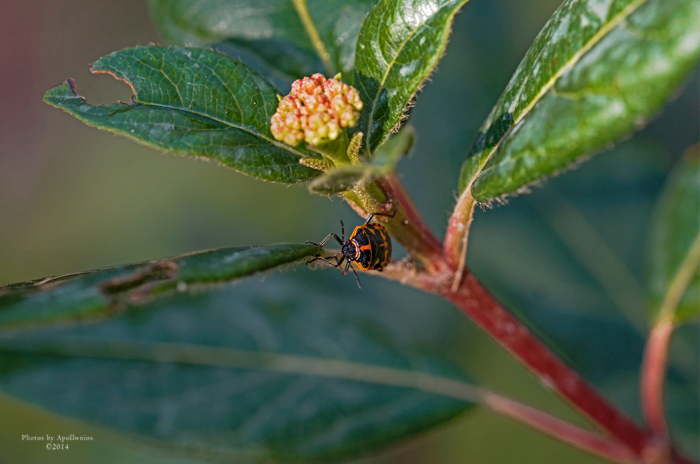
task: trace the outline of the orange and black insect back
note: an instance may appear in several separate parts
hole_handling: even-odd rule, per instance
[[[322,247],[330,238],[334,238],[341,246],[341,251],[329,257],[337,259],[335,264],[318,254],[306,264],[318,260],[325,262],[333,267],[340,268],[343,275],[347,274],[348,270],[352,270],[360,287],[359,277],[351,265],[354,261],[363,271],[374,270],[381,271],[390,262],[392,249],[390,238],[385,227],[380,224],[369,222],[377,215],[393,217],[396,213],[392,215],[380,213],[374,213],[369,216],[364,224],[356,227],[347,242],[344,238],[344,225],[341,219],[342,238],[333,233],[328,234],[320,243],[316,243],[307,241],[306,243]],[[340,267],[345,259],[347,263],[344,270]]]

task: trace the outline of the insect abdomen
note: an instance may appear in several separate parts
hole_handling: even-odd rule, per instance
[[[368,266],[365,270],[381,270],[390,262],[392,250],[390,238],[385,228],[379,224],[368,224],[365,226],[365,232],[369,240],[369,245],[371,249],[371,259]]]

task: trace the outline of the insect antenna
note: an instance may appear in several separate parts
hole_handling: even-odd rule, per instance
[[[370,214],[365,223],[365,225],[369,224],[372,219],[376,216],[383,216],[392,218],[396,216],[396,208],[392,214],[384,213],[380,213],[378,212]]]

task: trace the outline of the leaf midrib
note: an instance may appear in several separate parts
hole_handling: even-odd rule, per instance
[[[224,125],[238,129],[247,132],[280,148],[291,152],[300,157],[305,156],[300,152],[288,145],[270,138],[266,135],[259,132],[255,126],[251,126],[244,124],[239,125],[233,122],[224,120],[207,113],[203,113],[186,107],[184,100],[177,86],[170,77],[162,68],[158,69],[144,62],[139,62],[139,64],[152,70],[157,72],[169,81],[178,94],[182,107],[168,105],[161,103],[152,103],[138,100],[138,92],[134,91],[138,103],[143,105],[150,106],[167,108],[173,110],[177,110],[192,114],[218,122]],[[238,108],[242,117],[244,114],[236,96],[229,86],[226,80],[219,76],[213,68],[205,63],[198,63],[203,66],[213,74],[221,83],[226,89]],[[105,72],[116,77],[112,70],[99,71],[100,72]],[[128,81],[129,85],[133,88],[131,81]],[[165,53],[161,56],[164,60]]]
[[[271,144],[300,157],[306,156],[301,152],[288,145],[270,138],[264,134],[260,133],[255,127],[244,124],[238,124],[218,118],[209,114],[200,112],[189,108],[180,107],[158,103],[151,103],[137,100],[137,103],[144,106],[149,106],[168,109],[178,111],[195,115],[202,118],[211,120],[232,128],[246,132]]]
[[[471,189],[475,181],[482,172],[484,167],[506,138],[517,125],[532,109],[556,83],[562,75],[578,63],[582,57],[586,54],[609,33],[638,9],[638,8],[648,0],[635,0],[629,4],[598,31],[573,55],[564,64],[545,84],[538,93],[526,107],[521,112],[508,129],[499,140],[491,149],[474,174],[465,189],[465,193],[471,196]],[[492,127],[493,122],[487,127]]]
[[[330,54],[326,48],[325,42],[321,38],[319,33],[311,16],[307,7],[307,0],[291,0],[294,8],[301,22],[308,35],[314,49],[326,68],[326,70],[332,75],[336,72],[332,63]]]
[[[106,69],[92,72],[109,74],[119,80],[125,81],[131,88],[136,98],[136,102],[142,105],[147,106],[160,107],[183,112],[193,114],[248,133],[268,143],[293,154],[300,157],[304,157],[305,155],[292,147],[269,137],[266,134],[260,133],[256,127],[245,124],[239,124],[218,118],[210,114],[197,111],[186,107],[184,100],[177,85],[172,80],[168,74],[162,68],[157,68],[146,62],[138,61],[139,65],[149,68],[153,71],[158,73],[170,82],[171,86],[174,88],[178,95],[182,106],[180,107],[169,105],[162,103],[154,103],[143,101],[138,99],[138,93],[135,89],[130,79],[121,78],[116,75],[114,70]],[[205,63],[197,62],[211,72],[221,83],[221,84],[227,91],[238,108],[242,118],[243,112],[236,95],[229,86],[227,81],[217,74],[214,68]],[[76,94],[73,89],[73,93],[85,101],[85,98]],[[178,49],[181,47],[169,47],[168,48]],[[163,60],[166,54],[162,54]]]
[[[68,337],[58,341],[37,341],[13,339],[0,339],[0,351],[42,353],[70,357],[177,363],[193,365],[266,370],[283,373],[339,379],[382,385],[417,389],[426,392],[474,403],[482,402],[486,391],[461,381],[417,371],[340,360],[316,358],[309,356],[292,355],[269,352],[256,352],[231,348],[198,345],[189,343],[160,342],[119,339],[108,340],[91,337]]]

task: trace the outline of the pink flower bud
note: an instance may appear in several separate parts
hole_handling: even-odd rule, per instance
[[[290,145],[295,146],[304,141],[309,144],[316,145],[336,139],[340,134],[342,129],[355,126],[359,118],[359,113],[363,106],[358,91],[352,87],[340,81],[333,79],[326,79],[322,74],[315,74],[310,77],[305,77],[294,82],[290,94],[282,99],[279,104],[276,112],[271,119],[271,131],[274,138]]]

